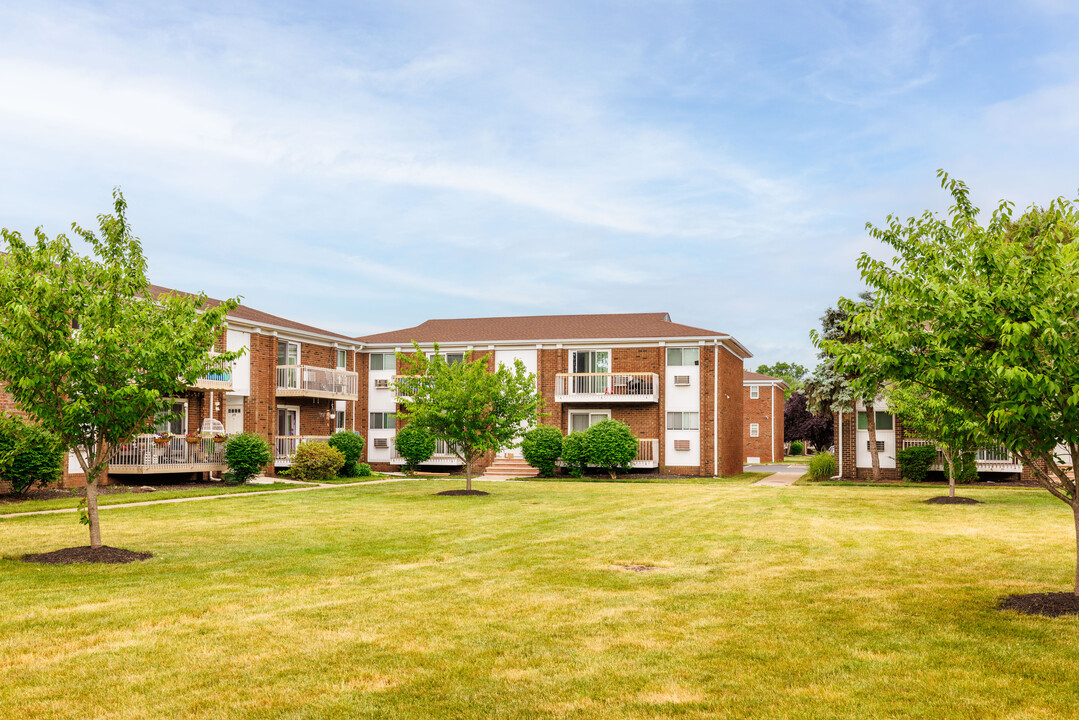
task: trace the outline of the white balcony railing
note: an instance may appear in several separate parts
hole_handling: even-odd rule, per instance
[[[224,458],[224,443],[215,442],[212,436],[201,436],[191,443],[186,436],[175,436],[162,440],[153,435],[140,435],[121,445],[110,462],[108,473],[113,474],[143,474],[217,471],[226,469]]]
[[[331,436],[275,436],[274,448],[275,452],[274,463],[277,466],[287,466],[291,465],[293,457],[300,444],[307,442],[327,442]]]
[[[1004,448],[981,448],[976,451],[975,465],[978,472],[1022,472],[1023,466],[1021,459],[1010,453]],[[914,438],[905,438],[903,444],[904,448],[933,445],[930,441]],[[931,470],[940,471],[944,469],[943,454],[938,451],[936,462],[930,466]]]
[[[214,368],[209,371],[206,375],[197,379],[191,387],[193,389],[213,391],[219,390],[230,391],[233,389],[232,378],[232,366],[228,363],[222,362],[218,362]],[[211,353],[212,356],[217,353]]]
[[[277,372],[276,396],[281,397],[302,397],[358,400],[358,373],[350,371],[301,365],[278,365]]]
[[[436,440],[435,450],[430,459],[429,459],[422,464],[427,465],[451,465],[458,466],[463,464],[461,460],[452,452],[450,444],[443,440]],[[397,450],[394,440],[390,438],[391,464],[404,465],[406,461]]]
[[[657,402],[659,393],[659,376],[654,373],[561,373],[556,375],[555,394],[555,402]]]
[[[659,465],[659,440],[639,438],[638,445],[637,456],[632,462],[632,467],[637,468],[657,468]]]

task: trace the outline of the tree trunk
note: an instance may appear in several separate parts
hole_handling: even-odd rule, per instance
[[[466,490],[471,492],[472,488],[471,484],[472,478],[472,460],[465,461],[466,473]]]
[[[880,481],[880,472],[879,453],[877,447],[875,413],[875,409],[873,405],[867,404],[866,410],[867,414],[867,424],[869,448],[871,456],[872,479],[875,483]]]
[[[1079,497],[1073,497],[1072,504],[1076,536],[1076,575],[1074,592],[1076,596],[1079,596]]]
[[[949,497],[955,497],[955,477],[954,454],[950,452],[945,452],[944,457],[948,467],[949,489]]]
[[[91,549],[97,549],[102,546],[99,521],[98,517],[97,476],[93,478],[87,478],[86,492],[87,514],[89,522],[90,543]]]

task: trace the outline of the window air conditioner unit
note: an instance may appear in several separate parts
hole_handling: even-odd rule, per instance
[[[376,449],[388,449],[388,438],[374,438],[372,441],[372,447]]]
[[[675,375],[674,378],[674,386],[690,386],[690,376],[686,375]]]
[[[685,439],[683,440],[674,440],[674,451],[690,451],[690,440]]]
[[[388,389],[390,381],[387,379],[377,379],[373,382],[376,389]]]

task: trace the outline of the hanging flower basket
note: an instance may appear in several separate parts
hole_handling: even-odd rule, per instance
[[[199,443],[202,439],[200,435],[194,434],[188,434],[185,439],[188,444],[195,444]]]
[[[155,445],[160,446],[164,446],[168,444],[172,436],[168,433],[160,433],[154,435],[154,441]]]
[[[214,442],[218,444],[225,443],[228,439],[228,434],[214,434],[213,438]]]

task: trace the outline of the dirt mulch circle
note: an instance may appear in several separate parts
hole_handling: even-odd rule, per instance
[[[978,504],[982,504],[982,502],[975,499],[963,497],[938,496],[923,501],[928,504],[963,504],[967,505]]]
[[[150,552],[138,552],[104,545],[95,550],[89,546],[73,547],[41,554],[27,555],[22,558],[23,562],[46,564],[60,564],[64,565],[82,563],[122,564],[145,560],[153,556]]]
[[[1058,617],[1066,615],[1079,615],[1079,597],[1073,593],[1058,592],[1054,593],[1038,593],[1008,596],[1002,600],[998,606],[999,610],[1013,610],[1022,614],[1052,617]]]
[[[485,496],[491,494],[485,491],[475,490],[456,489],[454,490],[449,490],[436,493],[437,496]]]

